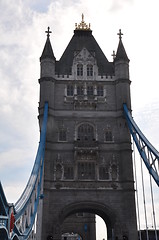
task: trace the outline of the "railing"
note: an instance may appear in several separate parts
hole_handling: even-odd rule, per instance
[[[128,109],[126,104],[123,105],[124,110],[124,114],[126,118],[130,132],[133,138],[139,152],[148,170],[154,179],[157,185],[159,186],[159,152],[154,148],[141,131],[133,119]]]
[[[32,230],[35,222],[37,212],[39,203],[39,199],[41,198],[42,194],[42,180],[44,160],[45,149],[46,133],[47,128],[48,108],[48,103],[45,103],[44,110],[43,121],[41,130],[40,139],[39,145],[35,161],[31,175],[24,191],[19,199],[15,204],[11,206],[7,203],[7,211],[6,216],[0,215],[0,231],[5,234],[5,239],[9,240],[14,239],[25,240],[29,238],[30,234],[32,234]],[[2,199],[0,203],[4,205]],[[3,195],[3,190],[1,190],[1,191]],[[12,228],[10,227],[12,223]]]
[[[16,203],[14,207],[15,209],[15,225],[14,229],[15,233],[19,236],[23,236],[23,239],[27,239],[32,230],[37,212],[39,201],[41,193],[42,178],[44,161],[45,146],[46,134],[47,127],[48,109],[48,103],[45,103],[43,121],[41,130],[39,146],[38,149],[37,154],[33,168],[30,178],[24,191],[19,199]]]

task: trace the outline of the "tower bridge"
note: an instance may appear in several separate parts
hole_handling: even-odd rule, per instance
[[[74,34],[59,61],[55,58],[50,39],[51,32],[49,26],[47,32],[47,39],[40,60],[41,69],[39,82],[40,86],[39,117],[40,141],[33,169],[23,194],[15,204],[8,204],[1,183],[0,187],[0,239],[7,240],[18,240],[31,239],[44,240],[79,239],[96,240],[95,215],[99,215],[107,225],[107,240],[118,240],[127,239],[132,240],[143,239],[150,239],[148,229],[146,229],[146,238],[139,228],[138,212],[136,206],[134,180],[131,139],[133,139],[142,158],[150,174],[157,185],[159,185],[159,172],[158,168],[159,158],[159,153],[145,137],[136,124],[131,115],[131,106],[129,68],[129,60],[123,44],[121,30],[119,30],[119,42],[116,53],[113,51],[113,61],[109,62],[92,34],[90,24],[86,24],[83,15],[81,23],[75,25]],[[159,239],[157,230],[155,225],[154,236],[155,240]],[[155,220],[155,212],[153,207],[153,216]]]

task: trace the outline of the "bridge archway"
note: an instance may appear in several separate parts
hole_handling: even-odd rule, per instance
[[[89,202],[83,201],[85,202],[79,202],[68,205],[64,207],[60,213],[59,220],[61,225],[62,225],[65,219],[74,214],[82,212],[83,213],[92,213],[92,214],[100,216],[104,221],[106,225],[107,229],[107,237],[108,239],[112,239],[113,230],[115,225],[115,221],[116,217],[114,212],[110,207],[100,203],[94,202]]]

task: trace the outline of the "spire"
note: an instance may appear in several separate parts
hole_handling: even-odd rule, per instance
[[[45,58],[48,58],[55,59],[55,58],[52,48],[50,40],[50,33],[52,33],[50,30],[49,26],[47,31],[45,31],[47,34],[47,39],[43,50],[42,54],[40,58],[40,61]]]
[[[124,60],[129,62],[128,56],[127,55],[122,41],[122,37],[123,33],[121,33],[121,29],[119,29],[119,33],[116,35],[119,35],[119,41],[118,48],[116,53],[116,57],[115,57],[114,61],[120,60]]]

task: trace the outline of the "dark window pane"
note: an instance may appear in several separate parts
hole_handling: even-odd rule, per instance
[[[78,64],[77,67],[77,76],[83,76],[83,65],[82,64]]]
[[[77,86],[77,95],[80,95],[78,96],[83,95],[84,95],[84,91],[83,86]]]
[[[66,130],[64,129],[60,129],[59,132],[59,141],[66,141]]]
[[[103,96],[104,94],[103,86],[97,86],[97,96]]]
[[[79,162],[78,165],[78,179],[83,180],[81,179],[85,180],[90,179],[95,179],[95,163],[93,162]]]
[[[87,94],[88,96],[92,96],[93,94],[93,86],[88,86],[87,89]]]
[[[91,65],[87,65],[87,76],[93,76],[93,66]]]
[[[112,134],[111,130],[107,130],[105,133],[105,141],[112,141]]]
[[[73,92],[74,88],[73,90],[73,85],[68,85],[67,88],[67,96],[73,96]]]
[[[88,124],[83,124],[79,126],[78,129],[78,140],[83,141],[94,141],[95,137],[94,134],[94,130],[93,126],[92,126]]]

